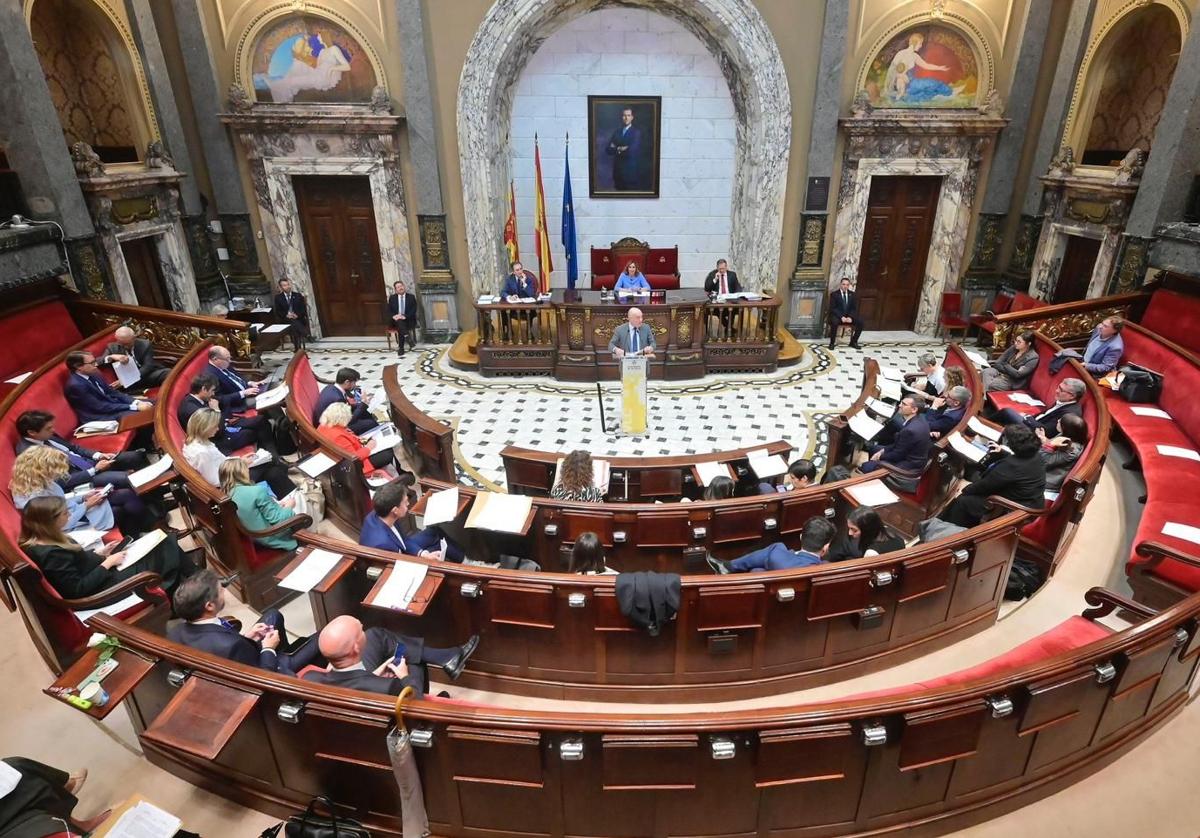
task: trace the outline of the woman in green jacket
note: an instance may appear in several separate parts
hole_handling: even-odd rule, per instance
[[[246,461],[238,457],[229,457],[219,467],[220,488],[234,501],[240,522],[247,530],[262,530],[270,528],[295,516],[293,509],[294,494],[277,502],[266,485],[252,482]],[[294,550],[298,548],[298,542],[288,534],[280,534],[259,539],[255,542],[268,547],[285,550]]]

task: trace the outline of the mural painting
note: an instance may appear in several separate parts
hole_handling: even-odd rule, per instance
[[[259,102],[284,103],[313,103],[368,102],[377,81],[365,51],[355,38],[332,21],[309,15],[288,16],[264,30],[254,46],[252,68],[255,96]]]
[[[942,25],[928,24],[905,29],[887,42],[871,63],[864,86],[870,103],[876,108],[967,108],[976,105],[979,81],[976,57],[971,45],[964,36],[954,29]]]

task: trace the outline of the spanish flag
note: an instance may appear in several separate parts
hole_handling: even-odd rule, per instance
[[[537,251],[539,266],[539,288],[542,293],[548,293],[550,286],[550,278],[553,268],[546,218],[545,202],[541,171],[540,154],[535,133],[535,172],[536,176],[535,217],[535,247]]]
[[[511,179],[508,195],[509,210],[504,229],[504,244],[508,254],[509,265],[520,260],[517,232],[517,222],[515,196]]]

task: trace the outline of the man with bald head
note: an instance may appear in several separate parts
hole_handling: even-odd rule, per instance
[[[643,322],[643,314],[641,310],[635,307],[629,309],[627,315],[627,321],[616,328],[609,344],[609,349],[617,359],[621,359],[627,354],[642,354],[653,357],[656,345],[653,331],[649,325]]]
[[[384,694],[398,695],[406,686],[412,687],[419,698],[428,690],[427,664],[439,665],[451,680],[456,680],[479,643],[479,635],[473,635],[462,646],[443,648],[426,646],[421,638],[400,635],[383,628],[375,627],[365,630],[359,620],[349,615],[342,615],[330,621],[319,634],[319,651],[330,663],[326,670],[305,673],[303,678],[314,682]]]
[[[140,380],[126,389],[136,392],[140,392],[163,384],[170,371],[170,367],[163,365],[155,358],[153,344],[147,339],[137,337],[133,328],[124,325],[114,332],[114,341],[107,346],[100,361],[103,366],[133,360],[141,374]]]

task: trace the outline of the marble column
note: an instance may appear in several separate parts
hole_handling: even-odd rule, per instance
[[[114,290],[74,168],[30,32],[18,2],[0,2],[0,112],[5,116],[0,122],[0,133],[10,165],[17,174],[26,202],[34,219],[53,221],[60,225],[74,280],[80,291],[93,297],[115,299]]]
[[[828,206],[838,134],[838,123],[849,20],[849,0],[828,0],[825,7],[820,55],[807,160],[807,181],[796,264],[789,283],[790,295],[788,330],[798,337],[820,337],[825,327],[824,307],[828,282],[822,264],[828,221]]]
[[[1028,131],[1036,85],[1025,82],[1036,77],[1043,56],[1053,3],[1028,3],[1008,99],[1003,112],[1010,121],[1008,127],[1001,133],[993,154],[982,200],[971,263],[963,278],[964,310],[975,314],[989,307],[1001,279],[999,268],[1004,224],[1011,210],[1017,172]]]
[[[195,168],[175,101],[175,97],[154,19],[150,0],[125,0],[125,6],[147,78],[165,149],[173,157],[175,169],[186,175],[179,184],[182,215],[181,221],[185,232],[195,286],[202,297],[209,298],[220,296],[221,283],[216,253],[206,228],[207,221],[194,175]]]
[[[1195,106],[1200,97],[1200,27],[1193,26],[1186,37],[1153,139],[1151,149],[1125,231],[1111,292],[1115,293],[1134,290],[1142,284],[1147,266],[1166,267],[1155,263],[1152,240],[1163,225],[1182,220],[1195,177],[1200,168],[1200,107]]]
[[[218,85],[218,77],[209,48],[209,37],[201,0],[171,0],[180,45],[196,118],[202,154],[206,165],[229,259],[227,268],[231,285],[238,294],[262,295],[271,291],[259,265],[249,211],[230,139],[218,115],[226,109]],[[218,289],[203,289],[201,296],[205,302],[216,298]],[[222,287],[218,296],[225,295]]]
[[[394,0],[404,71],[405,124],[414,180],[412,193],[418,215],[422,267],[417,283],[418,299],[422,309],[422,339],[431,342],[451,341],[458,333],[457,284],[449,260],[446,217],[443,202],[439,161],[436,146],[434,109],[430,88],[426,38],[421,0]]]
[[[1018,230],[1004,275],[1007,283],[1019,289],[1027,288],[1043,221],[1042,199],[1043,189],[1037,178],[1048,170],[1050,162],[1060,145],[1063,131],[1071,103],[1071,97],[1087,47],[1088,38],[1098,0],[1073,0],[1039,136],[1031,169],[1031,178],[1022,203]]]

